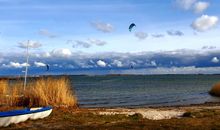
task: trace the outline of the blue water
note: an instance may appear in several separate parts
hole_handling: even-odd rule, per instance
[[[70,77],[72,85],[73,86],[78,99],[79,105],[81,107],[136,107],[159,106],[169,106],[180,105],[199,104],[207,102],[220,102],[220,98],[213,97],[208,94],[208,92],[214,84],[220,81],[220,75],[144,75],[120,75],[118,76],[72,76]]]

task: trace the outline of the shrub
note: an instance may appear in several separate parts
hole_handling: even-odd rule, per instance
[[[209,92],[211,95],[220,97],[220,82],[218,83],[216,83]]]

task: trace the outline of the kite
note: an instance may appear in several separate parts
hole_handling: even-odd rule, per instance
[[[47,69],[46,71],[50,71],[48,70],[50,69],[48,64],[46,65]]]
[[[131,32],[134,26],[135,28],[136,26],[133,22],[131,25],[130,23],[129,30]]]

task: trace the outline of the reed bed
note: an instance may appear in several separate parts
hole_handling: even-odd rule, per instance
[[[219,82],[215,84],[209,92],[211,95],[220,97],[220,82]]]
[[[54,107],[77,107],[77,100],[75,95],[72,89],[69,79],[66,77],[53,78],[51,77],[41,77],[43,78],[39,78],[31,80],[28,84],[25,90],[25,92],[23,88],[23,82],[19,81],[9,84],[9,81],[5,80],[0,80],[0,105],[17,106],[33,107],[44,106],[50,105]]]
[[[6,97],[5,96],[7,95],[8,89],[8,80],[2,79],[0,81],[0,104],[5,104],[6,102]]]
[[[18,80],[14,81],[14,79],[12,84],[9,80],[10,79],[1,79],[0,82],[0,106],[21,106],[23,105],[24,93],[23,86],[23,82],[20,80]]]
[[[2,95],[6,93],[7,92],[8,84],[8,80],[2,79],[0,81],[0,95]]]

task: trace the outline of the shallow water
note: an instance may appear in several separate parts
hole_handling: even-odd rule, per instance
[[[144,75],[134,75],[112,76],[71,76],[71,81],[74,87],[75,92],[77,96],[80,107],[135,107],[158,106],[167,106],[180,105],[199,104],[207,102],[219,102],[220,98],[213,97],[208,94],[208,91],[211,89],[212,85],[219,81],[220,81],[220,75]]]

